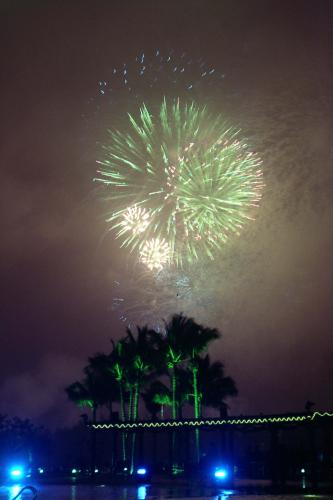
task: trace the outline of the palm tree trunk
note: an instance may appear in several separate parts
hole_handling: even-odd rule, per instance
[[[133,401],[133,386],[131,386],[130,389],[130,393],[128,405],[128,421],[131,421],[132,419]]]
[[[171,383],[172,401],[172,418],[175,419],[176,419],[177,415],[176,404],[176,376],[174,368],[172,369],[171,378]]]
[[[133,406],[132,417],[133,421],[135,421],[137,420],[138,412],[139,391],[139,383],[138,379],[135,383],[134,389],[133,402]]]
[[[124,395],[123,386],[121,382],[119,385],[120,403],[120,416],[122,421],[125,421],[125,408]]]
[[[125,422],[125,409],[124,394],[123,385],[120,381],[119,385],[120,403],[120,412],[121,420]],[[121,433],[122,449],[122,460],[126,462],[126,436],[124,432]]]
[[[137,379],[133,388],[134,395],[133,393],[132,398],[132,420],[135,421],[137,420],[138,409],[139,387],[139,383],[138,379]],[[136,431],[133,430],[132,436],[131,451],[131,464],[130,473],[133,474],[134,470],[135,453],[136,437]]]
[[[177,385],[176,374],[174,369],[173,367],[171,374],[171,381],[172,403],[172,418],[175,419],[177,418],[176,394],[176,383]],[[171,458],[172,462],[171,466],[172,470],[174,469],[177,464],[176,465],[175,458],[175,450],[176,438],[176,434],[175,430],[172,430],[171,443]]]
[[[199,394],[198,393],[198,383],[197,376],[198,370],[196,367],[192,367],[193,382],[193,386],[194,408],[194,416],[197,420],[199,418],[200,414]],[[200,433],[199,428],[195,428],[195,438],[196,456],[196,460],[198,464],[200,460]]]
[[[199,397],[198,390],[197,375],[198,371],[197,368],[193,367],[192,370],[193,380],[192,378],[193,387],[194,407],[194,416],[195,418],[199,418]]]

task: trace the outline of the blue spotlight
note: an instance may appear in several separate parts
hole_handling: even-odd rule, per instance
[[[226,469],[224,468],[216,468],[215,472],[214,473],[214,477],[217,479],[222,480],[226,479],[228,474]]]
[[[142,467],[141,467],[137,469],[137,474],[143,476],[144,474],[145,476],[147,472],[146,468]]]
[[[9,472],[9,476],[13,479],[19,479],[23,478],[24,474],[24,471],[22,467],[18,466],[13,466],[15,467],[10,468]]]

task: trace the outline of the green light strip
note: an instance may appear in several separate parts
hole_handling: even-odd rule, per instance
[[[266,417],[262,416],[256,417],[243,417],[241,418],[231,417],[227,419],[206,419],[196,420],[166,421],[153,422],[145,421],[134,422],[100,423],[91,425],[92,428],[101,430],[102,429],[106,430],[111,429],[121,430],[142,429],[158,429],[180,427],[200,427],[205,426],[212,427],[224,425],[253,425],[279,423],[297,423],[316,420],[316,418],[327,417],[333,417],[333,413],[327,412],[315,412],[312,414],[305,414],[285,416],[270,416]]]

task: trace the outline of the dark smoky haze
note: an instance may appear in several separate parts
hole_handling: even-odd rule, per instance
[[[96,94],[99,81],[108,75],[112,67],[134,59],[140,51],[176,50],[201,58],[225,76],[219,89],[200,97],[211,101],[238,128],[261,157],[265,184],[262,202],[252,222],[225,246],[212,264],[195,266],[191,299],[174,306],[222,332],[222,339],[214,345],[211,356],[224,360],[239,389],[239,397],[231,401],[231,414],[302,411],[307,400],[315,401],[317,409],[333,409],[332,277],[333,47],[333,4],[329,0],[295,1],[253,0],[149,2],[111,1],[55,1],[1,2],[1,128],[0,143],[1,165],[1,312],[0,413],[29,417],[49,425],[69,424],[76,416],[62,389],[80,376],[88,354],[111,348],[109,338],[118,339],[126,327],[119,319],[119,311],[113,308],[114,280],[118,280],[127,301],[142,300],[129,276],[131,264],[107,230],[102,205],[94,179],[98,146],[114,116],[105,112],[86,118],[87,102]]]

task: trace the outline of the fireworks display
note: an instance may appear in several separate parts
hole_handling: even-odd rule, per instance
[[[208,279],[208,262],[220,258],[223,247],[230,237],[239,235],[244,224],[253,219],[262,196],[263,182],[260,158],[248,145],[241,132],[232,126],[224,113],[212,112],[217,90],[219,97],[224,76],[201,59],[190,58],[184,53],[177,55],[171,51],[164,55],[158,50],[153,54],[140,53],[133,61],[115,66],[106,79],[99,81],[97,96],[91,100],[98,114],[99,123],[104,122],[106,131],[99,149],[98,168],[95,179],[100,185],[109,230],[131,264],[112,283],[112,308],[118,311],[121,320],[129,324],[148,324],[163,331],[163,321],[176,311],[183,311],[194,316],[212,314],[211,303],[218,287],[221,296],[221,278],[210,268]]]
[[[123,246],[128,246],[133,251],[137,250],[139,258],[151,269],[159,268],[164,265],[195,261],[206,255],[213,259],[215,251],[233,234],[237,234],[245,222],[252,218],[253,207],[257,207],[260,200],[263,184],[260,158],[249,149],[245,141],[239,138],[239,132],[225,124],[221,117],[209,114],[206,109],[195,104],[182,104],[179,99],[168,102],[165,98],[161,105],[151,110],[143,103],[138,117],[128,115],[128,126],[125,131],[109,130],[109,140],[103,147],[103,157],[99,162],[100,166],[97,179],[108,187],[107,196],[111,209],[107,219]]]

